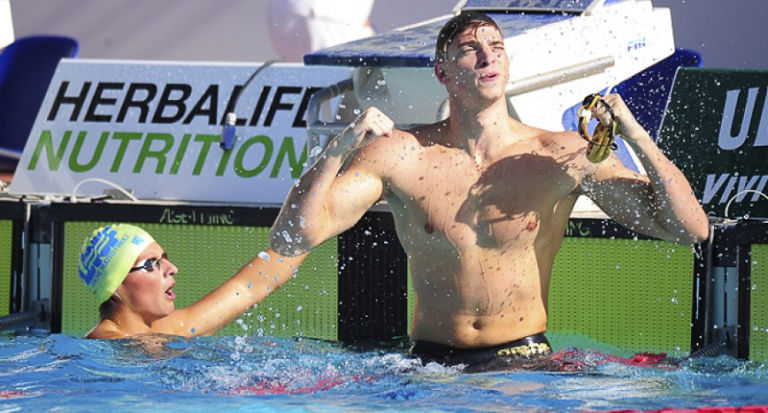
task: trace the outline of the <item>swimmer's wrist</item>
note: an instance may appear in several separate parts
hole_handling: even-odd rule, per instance
[[[356,147],[355,142],[347,143],[350,139],[349,134],[358,135],[359,133],[354,128],[354,123],[352,123],[338,135],[335,136],[329,143],[324,153],[330,156],[346,156],[355,151]]]
[[[331,141],[322,155],[333,157],[343,157],[352,152],[350,149],[345,148],[345,145],[341,142],[341,135],[339,135]]]
[[[629,143],[634,146],[634,143],[639,143],[642,141],[653,141],[649,133],[640,125],[636,122],[630,125],[626,125],[623,121],[622,123],[622,128],[620,136],[624,139]]]

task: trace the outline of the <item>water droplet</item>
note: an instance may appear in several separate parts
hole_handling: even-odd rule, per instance
[[[271,261],[269,260],[271,259],[269,254],[265,251],[261,251],[258,255],[258,257],[267,262]]]

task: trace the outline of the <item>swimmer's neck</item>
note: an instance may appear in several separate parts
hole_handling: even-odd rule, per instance
[[[515,140],[515,128],[521,124],[508,115],[505,101],[503,107],[492,106],[479,110],[472,111],[464,108],[451,109],[451,116],[445,123],[447,128],[446,139],[446,145],[465,151],[478,162],[492,158],[497,151]]]
[[[118,305],[119,309],[112,312],[108,316],[100,318],[99,322],[95,329],[103,330],[109,332],[113,335],[127,337],[144,334],[149,334],[151,331],[151,323],[144,319],[141,315],[126,311]]]

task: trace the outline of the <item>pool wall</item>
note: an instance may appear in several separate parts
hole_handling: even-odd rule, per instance
[[[741,358],[766,359],[765,260],[768,256],[762,221],[713,226],[713,244],[706,244],[696,249],[640,236],[607,219],[574,218],[570,221],[565,240],[555,262],[549,300],[551,334],[575,334],[630,352],[648,351],[682,355],[714,341],[732,340]],[[278,211],[274,208],[123,203],[113,202],[28,204],[32,211],[29,228],[42,234],[21,236],[24,208],[16,210],[17,218],[0,221],[0,269],[6,274],[1,283],[5,314],[17,311],[18,294],[11,285],[25,285],[27,300],[48,298],[48,312],[43,324],[53,333],[81,336],[98,321],[98,305],[77,276],[77,263],[82,242],[91,231],[110,222],[128,222],[143,226],[163,245],[178,268],[177,307],[186,307],[221,284],[254,256],[268,247],[268,230]],[[315,249],[293,280],[219,333],[225,335],[301,336],[345,342],[388,339],[407,335],[413,314],[413,303],[406,259],[388,212],[371,211],[352,229]],[[20,240],[51,242],[25,246],[28,251],[38,251],[35,257],[27,255],[31,273],[50,267],[50,282],[30,282],[41,277],[21,277]],[[712,294],[720,295],[729,283],[716,279],[718,272],[739,279],[728,295],[732,301],[719,308]],[[747,259],[746,266],[724,261],[724,251],[736,251],[735,242]],[[741,319],[740,325],[715,325],[717,319]],[[731,313],[718,316],[718,310]]]
[[[18,284],[24,270],[24,260],[23,237],[29,207],[25,202],[0,202],[0,316],[23,311],[22,292]]]
[[[768,287],[768,266],[764,265],[768,262],[768,245],[753,245],[752,250],[752,258],[749,266],[751,273],[751,285],[749,289],[750,305],[750,322],[747,328],[750,332],[749,351],[748,358],[752,360],[768,360],[768,298],[764,292]]]

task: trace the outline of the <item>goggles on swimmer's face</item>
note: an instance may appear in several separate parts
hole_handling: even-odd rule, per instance
[[[167,260],[167,253],[163,253],[160,258],[150,258],[145,261],[142,265],[135,267],[130,268],[129,273],[134,271],[143,270],[147,272],[155,271],[161,271],[161,262],[163,259]]]

